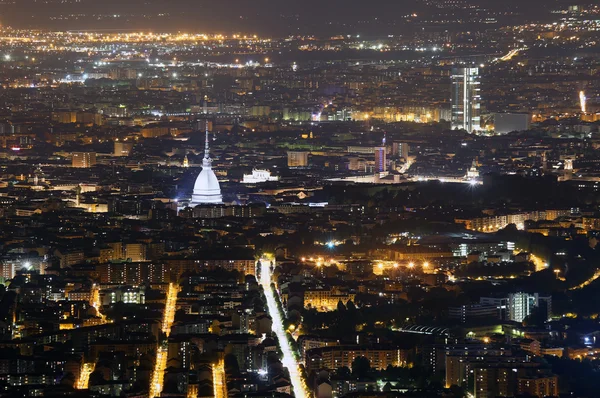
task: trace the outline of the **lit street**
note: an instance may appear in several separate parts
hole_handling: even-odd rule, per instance
[[[596,271],[591,277],[580,284],[569,289],[572,290],[576,290],[581,289],[589,285],[595,281],[599,278],[600,278],[600,270],[596,270]]]
[[[150,393],[149,395],[151,398],[159,396],[163,388],[164,374],[167,365],[168,353],[166,345],[160,344],[158,350],[154,369],[150,386]],[[168,288],[162,324],[162,331],[168,336],[170,334],[171,326],[173,322],[175,314],[177,299],[178,289],[177,285],[171,283]]]
[[[213,364],[212,369],[213,380],[214,398],[227,398],[227,387],[225,377],[225,368],[223,359],[219,359],[218,364]]]
[[[98,286],[94,284],[92,288],[92,297],[90,301],[91,305],[95,308],[97,314],[101,319],[101,321],[103,324],[107,322],[106,317],[100,310],[101,306],[99,291],[99,286]]]
[[[291,382],[296,398],[308,397],[310,395],[307,391],[306,387],[301,375],[299,365],[294,356],[293,350],[289,343],[284,329],[282,316],[279,312],[273,290],[271,288],[272,279],[271,278],[270,261],[264,259],[260,259],[261,269],[261,273],[260,282],[264,289],[264,293],[266,298],[269,313],[272,318],[273,322],[272,328],[278,339],[280,348],[283,354],[282,364],[289,370]]]
[[[84,363],[82,367],[78,382],[77,383],[77,389],[86,389],[88,388],[89,380],[91,373],[94,371],[95,367],[95,363]]]
[[[157,352],[157,356],[150,386],[150,392],[149,396],[152,398],[159,396],[162,390],[164,378],[164,370],[166,369],[167,359],[168,353],[166,348],[160,347]]]

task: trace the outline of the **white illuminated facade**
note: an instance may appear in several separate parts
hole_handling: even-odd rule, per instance
[[[467,170],[466,178],[470,180],[471,179],[475,179],[479,178],[479,173],[476,160],[473,160],[472,164],[468,171]]]
[[[222,196],[219,182],[212,168],[212,160],[209,155],[209,133],[207,127],[206,131],[205,150],[205,154],[202,165],[202,171],[198,176],[195,183],[190,204],[191,208],[201,204],[218,204],[222,203]]]
[[[251,184],[267,182],[272,181],[278,181],[280,177],[272,176],[270,171],[262,169],[254,169],[251,174],[244,174],[243,177],[242,183],[247,184]]]
[[[122,287],[113,289],[103,290],[100,293],[100,300],[103,305],[111,305],[120,302],[127,304],[145,304],[145,291],[144,287],[134,287],[124,288]]]
[[[515,293],[509,295],[508,303],[509,315],[509,319],[518,322],[522,322],[525,318],[531,314],[533,309],[537,304],[536,296],[525,293]]]

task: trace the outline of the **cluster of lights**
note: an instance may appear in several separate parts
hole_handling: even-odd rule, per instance
[[[142,32],[116,33],[90,32],[77,32],[73,31],[67,32],[20,31],[22,30],[4,29],[2,39],[8,42],[20,41],[47,42],[53,43],[59,41],[63,41],[73,43],[82,43],[95,42],[114,43],[121,42],[125,43],[148,42],[178,42],[176,43],[188,42],[195,43],[201,41],[223,41],[227,40],[250,41],[269,41],[269,39],[259,38],[256,34],[250,35],[242,35],[236,34],[231,36],[220,34],[209,35],[202,33],[195,34],[183,33],[164,33]]]
[[[412,262],[408,262],[406,265],[407,268],[411,269],[415,268],[416,264],[415,263],[411,261]],[[423,269],[425,269],[429,268],[430,264],[428,263],[430,262],[424,261],[421,265]],[[399,268],[400,266],[400,264],[396,262],[397,263],[393,263],[392,266],[394,268]],[[378,268],[380,269],[382,269],[386,266],[382,263],[378,263]]]
[[[88,388],[89,380],[91,374],[95,369],[95,363],[84,363],[81,369],[79,378],[76,384],[76,388],[79,389],[86,389]]]
[[[311,257],[307,258],[302,256],[301,261],[302,262],[314,262],[317,267],[319,267],[323,265],[331,264],[332,265],[336,263],[336,261],[332,258],[328,259],[328,260],[322,257]]]

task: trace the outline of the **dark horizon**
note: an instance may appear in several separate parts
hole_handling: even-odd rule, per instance
[[[3,26],[25,29],[72,30],[99,29],[181,31],[217,33],[240,32],[274,36],[297,34],[329,35],[334,34],[375,34],[379,35],[400,34],[411,29],[413,23],[427,25],[426,16],[447,10],[437,8],[435,0],[376,0],[367,2],[355,0],[349,1],[335,0],[324,3],[314,0],[300,2],[269,0],[259,0],[250,2],[243,0],[227,0],[220,2],[189,0],[131,0],[123,1],[69,0],[65,3],[60,1],[48,0],[42,3],[36,0],[14,0],[14,4],[0,4],[0,21]],[[481,14],[493,12],[499,24],[515,23],[533,16],[540,18],[540,9],[548,11],[565,3],[561,0],[522,2],[514,0],[502,3],[485,0],[465,2],[482,8]],[[512,15],[503,15],[504,11],[516,12]],[[412,13],[418,16],[407,19]]]

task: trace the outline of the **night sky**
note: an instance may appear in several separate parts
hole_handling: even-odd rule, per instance
[[[233,32],[244,32],[270,35],[289,34],[350,34],[354,33],[375,34],[399,34],[408,28],[403,17],[414,12],[424,16],[440,11],[431,5],[442,0],[303,0],[224,0],[218,1],[190,0],[12,0],[14,4],[6,4],[6,0],[0,7],[0,21],[5,25],[22,28],[81,29],[138,29],[179,30],[224,33]],[[541,13],[540,9],[549,10],[563,0],[529,0],[525,2],[515,0],[501,1],[478,0],[467,2],[493,10],[519,10],[524,18],[538,17]],[[120,17],[109,16],[115,14]]]

